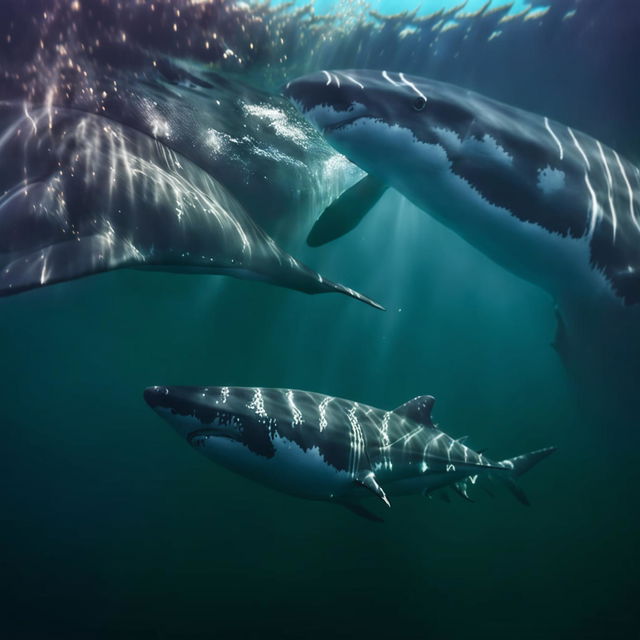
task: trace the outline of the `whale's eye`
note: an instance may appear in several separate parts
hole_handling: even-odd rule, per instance
[[[415,99],[413,106],[414,110],[419,111],[423,110],[425,107],[427,102],[425,98],[421,96],[420,96]]]

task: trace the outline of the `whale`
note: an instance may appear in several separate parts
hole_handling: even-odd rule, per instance
[[[382,519],[368,504],[372,500],[389,508],[397,496],[421,494],[430,497],[437,493],[447,500],[450,489],[469,501],[471,488],[483,479],[493,479],[506,485],[522,504],[531,504],[517,481],[519,477],[553,452],[553,446],[496,462],[467,446],[464,438],[455,439],[440,429],[432,420],[433,396],[416,397],[390,412],[360,403],[319,393],[289,389],[227,387],[152,386],[143,391],[146,403],[195,449],[217,464],[271,488],[297,497],[340,505],[369,520],[378,521]]]
[[[396,190],[499,265],[548,292],[556,304],[557,330],[552,342],[567,367],[579,377],[588,376],[591,384],[604,386],[618,372],[612,391],[617,395],[632,396],[640,374],[640,344],[637,329],[640,318],[640,169],[618,152],[581,131],[452,84],[397,72],[354,69],[316,72],[291,81],[283,91],[332,146],[367,173],[365,177],[322,213],[309,235],[309,244],[318,246],[353,230],[387,187]],[[359,206],[352,206],[356,189],[363,194]]]
[[[98,114],[52,105],[38,106],[19,101],[0,101],[0,157],[5,160],[0,176],[0,295],[9,295],[117,268],[135,267],[140,269],[223,275],[262,281],[309,293],[340,292],[378,307],[373,301],[351,289],[328,280],[291,256],[257,225],[224,185],[168,144],[129,125]]]
[[[274,225],[265,229],[283,206],[279,193],[291,189],[275,177],[283,165],[309,173],[297,157],[305,157],[307,131],[282,125],[283,115],[274,100],[264,92],[230,81],[209,69],[140,42],[128,40],[125,32],[111,33],[118,21],[105,23],[92,16],[93,8],[85,3],[38,2],[42,7],[25,21],[24,7],[14,0],[9,0],[0,11],[9,31],[3,37],[0,60],[0,296],[8,296],[97,273],[122,268],[225,275],[265,282],[308,293],[338,292],[368,302],[372,301],[351,289],[326,278],[295,259],[274,239]]]

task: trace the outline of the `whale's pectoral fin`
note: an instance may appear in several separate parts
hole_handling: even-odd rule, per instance
[[[384,491],[375,478],[375,474],[370,470],[359,475],[355,480],[356,484],[361,486],[368,490],[381,500],[387,507],[391,506],[389,501]]]
[[[412,421],[427,427],[435,427],[432,419],[431,414],[435,401],[434,397],[429,395],[425,395],[414,398],[393,410],[393,413]]]
[[[378,516],[361,505],[357,503],[351,502],[340,502],[340,504],[355,514],[370,521],[379,523],[383,523],[384,519]]]
[[[380,199],[389,186],[369,174],[365,177],[344,192],[341,196],[325,209],[314,225],[307,238],[307,243],[314,247],[319,246],[341,237],[355,228]]]

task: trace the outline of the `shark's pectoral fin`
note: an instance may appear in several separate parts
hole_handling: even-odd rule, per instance
[[[307,238],[307,243],[311,246],[319,246],[341,237],[355,228],[378,201],[387,189],[388,185],[367,174],[364,178],[348,189],[336,200],[325,209],[314,225]]]
[[[370,470],[359,475],[355,480],[356,484],[365,488],[368,490],[381,500],[387,507],[391,506],[389,501],[384,491],[375,478],[375,474]]]
[[[340,504],[355,514],[370,521],[380,523],[384,522],[384,519],[378,516],[361,505],[357,503],[351,502],[340,502]]]
[[[452,487],[457,494],[465,500],[469,502],[474,502],[468,494],[466,482],[463,481],[453,484]]]
[[[503,481],[507,487],[518,501],[525,506],[531,506],[530,500],[525,492],[513,479],[509,478],[504,478]]]

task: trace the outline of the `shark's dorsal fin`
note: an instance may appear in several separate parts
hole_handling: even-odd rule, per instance
[[[393,413],[427,427],[435,427],[431,415],[432,409],[435,402],[435,397],[428,395],[425,395],[416,397],[400,406],[395,409]]]
[[[348,189],[336,200],[325,209],[314,225],[307,238],[307,243],[311,246],[316,247],[341,237],[356,227],[378,201],[389,186],[374,177],[367,175]]]

